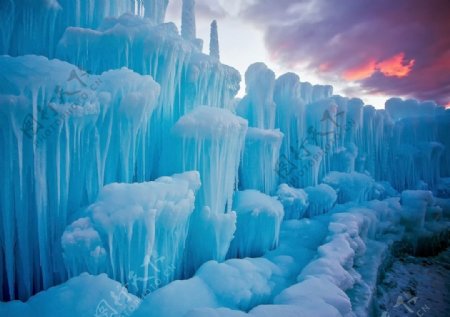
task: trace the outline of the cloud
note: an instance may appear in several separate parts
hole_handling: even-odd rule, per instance
[[[397,54],[390,58],[378,63],[377,67],[381,73],[388,77],[399,77],[399,78],[407,76],[411,71],[415,63],[414,58],[407,62],[405,60],[405,55],[402,51],[401,53]]]
[[[450,0],[379,0],[375,1],[363,0],[348,0],[344,3],[331,0],[256,0],[242,11],[241,16],[265,31],[265,43],[272,59],[286,67],[299,67],[315,71],[328,80],[358,82],[363,90],[370,92],[413,97],[423,99],[434,99],[443,104],[450,102],[450,35],[450,20],[448,14],[450,10]]]
[[[367,62],[363,64],[353,68],[348,69],[344,71],[342,77],[349,81],[357,81],[369,78],[377,71],[378,71],[387,77],[396,77],[401,78],[407,76],[411,71],[415,63],[414,59],[408,60],[410,61],[405,61],[405,54],[402,52],[382,61],[378,62],[374,59],[371,59]],[[327,71],[329,71],[329,67],[325,70],[320,65],[318,70]]]
[[[375,59],[370,59],[369,61],[363,64],[356,67],[353,67],[344,71],[343,76],[346,80],[353,81],[361,80],[370,77],[376,70],[377,64]],[[326,70],[329,71],[329,68]]]

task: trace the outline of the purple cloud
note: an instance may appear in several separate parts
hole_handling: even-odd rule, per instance
[[[442,104],[450,103],[450,1],[446,0],[379,0],[375,1],[363,0],[350,0],[343,2],[328,0],[257,0],[242,12],[243,17],[264,29],[266,45],[273,59],[287,67],[300,66],[316,71],[325,78],[335,76],[342,80],[360,82],[363,88],[369,92],[408,96],[423,99],[433,99]]]

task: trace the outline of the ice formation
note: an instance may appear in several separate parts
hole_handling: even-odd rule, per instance
[[[310,186],[305,188],[304,190],[307,195],[309,203],[308,207],[307,207],[305,216],[311,217],[322,214],[326,212],[332,208],[337,200],[337,193],[333,188],[328,185],[324,183],[316,186]]]
[[[102,312],[119,315],[128,316],[135,311],[142,301],[132,294],[128,293],[127,289],[120,283],[110,279],[104,274],[94,276],[84,273],[63,284],[56,286],[38,294],[25,303],[18,301],[11,302],[7,304],[0,302],[0,315],[5,317],[16,316],[24,317],[43,316],[53,317],[64,316],[70,317],[85,316],[92,316],[101,315]]]
[[[118,1],[90,0],[5,0],[0,9],[0,103],[0,294],[0,316],[88,316],[108,312],[113,315],[169,317],[322,316],[370,316],[377,280],[396,242],[408,240],[419,250],[422,240],[446,235],[450,213],[450,112],[434,102],[395,98],[388,99],[385,110],[378,110],[359,99],[333,95],[333,86],[304,83],[294,72],[278,76],[263,63],[251,64],[245,74],[246,94],[241,100],[235,99],[242,78],[237,70],[220,62],[217,22],[211,24],[209,55],[202,53],[203,43],[196,35],[195,0],[183,0],[181,33],[172,22],[164,23],[169,0]]]
[[[215,20],[211,23],[210,40],[210,56],[217,59],[218,60],[220,60],[219,43],[218,32],[217,21]]]
[[[69,276],[77,276],[84,271],[93,274],[106,273],[112,278],[126,284],[131,292],[142,295],[181,276],[181,265],[188,232],[190,217],[194,209],[195,195],[201,184],[198,172],[187,172],[169,177],[161,177],[153,182],[128,184],[124,183],[109,184],[102,189],[96,202],[87,208],[85,212],[86,217],[80,218],[66,228],[61,239],[65,263]]]
[[[340,203],[344,203],[353,201],[356,202],[361,202],[368,201],[373,199],[375,194],[375,182],[370,176],[356,172],[348,173],[334,172],[330,172],[327,176],[323,178],[323,183],[329,185],[336,190],[338,197],[337,201]]]
[[[166,11],[169,3],[169,0],[143,0],[144,9],[145,13],[145,17],[149,18],[152,21],[156,24],[160,24],[164,22],[165,18]],[[139,1],[134,1],[138,7],[137,10],[142,9],[142,3],[140,6],[138,5]]]
[[[245,139],[245,146],[240,166],[239,175],[240,180],[239,185],[241,189],[256,189],[267,194],[274,194],[279,178],[278,172],[279,156],[283,135],[279,130],[258,129],[249,127]]]
[[[283,205],[284,211],[284,216],[286,220],[293,219],[300,219],[304,217],[306,211],[309,206],[308,196],[304,190],[296,188],[290,187],[286,184],[280,184],[276,193],[278,198]]]
[[[280,225],[284,215],[283,206],[276,198],[265,195],[255,190],[247,190],[235,193],[233,209],[236,211],[237,217],[236,230],[232,241],[228,251],[228,258],[243,257],[252,257],[261,256],[278,245]]]
[[[247,94],[241,101],[237,107],[236,111],[238,115],[246,118],[249,122],[249,126],[262,129],[274,129],[275,125],[275,104],[273,100],[273,96],[275,84],[275,74],[264,63],[256,63],[249,66],[245,74],[246,90]]]
[[[113,181],[130,182],[140,176],[146,164],[146,159],[138,148],[138,144],[145,142],[147,126],[156,104],[160,89],[150,76],[142,76],[127,69],[112,70],[99,75],[91,75],[68,63],[35,56],[12,57],[2,56],[0,60],[1,77],[0,98],[2,106],[0,110],[0,144],[5,150],[0,153],[1,184],[5,189],[0,201],[2,249],[0,262],[4,263],[0,280],[6,291],[2,297],[27,299],[36,289],[47,288],[65,279],[66,274],[62,268],[61,250],[59,241],[64,228],[72,214],[88,203],[93,201],[102,185]],[[121,151],[115,148],[120,143]],[[21,274],[16,274],[19,267]]]
[[[185,267],[186,274],[190,275],[203,263],[208,260],[224,260],[235,230],[236,215],[232,210],[233,194],[238,182],[238,170],[247,127],[247,121],[235,115],[229,110],[205,106],[200,106],[178,120],[172,129],[171,147],[167,147],[163,155],[161,168],[165,173],[180,172],[188,170],[199,170],[203,186],[199,190],[196,199],[196,210],[191,221],[190,231],[185,255],[188,260]]]

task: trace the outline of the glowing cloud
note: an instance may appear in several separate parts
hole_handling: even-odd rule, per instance
[[[381,62],[377,64],[377,69],[386,76],[391,77],[397,77],[399,78],[407,76],[411,71],[415,63],[415,59],[411,59],[408,63],[405,59],[405,55],[402,51],[402,53],[397,54],[392,57]]]
[[[351,69],[345,71],[343,75],[343,76],[346,80],[353,81],[361,80],[370,77],[376,70],[376,61],[373,59],[364,64]]]
[[[402,52],[395,55],[390,58],[377,62],[374,58],[365,63],[356,67],[346,70],[343,74],[343,78],[350,81],[356,81],[365,79],[370,77],[377,71],[378,71],[387,77],[397,77],[399,78],[407,76],[411,71],[416,61],[413,59],[408,62],[405,59],[405,54]]]

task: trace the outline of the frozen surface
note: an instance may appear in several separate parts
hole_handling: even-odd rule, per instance
[[[448,249],[437,256],[424,258],[409,256],[403,256],[399,258],[395,258],[393,264],[385,274],[383,279],[378,287],[378,294],[376,303],[376,307],[380,314],[387,312],[393,317],[399,317],[414,314],[419,315],[446,316],[450,308],[448,281],[450,280],[450,269],[448,264],[450,260],[450,250]]]
[[[173,282],[149,294],[135,305],[126,305],[123,309],[133,310],[132,316],[221,316],[230,317],[287,315],[292,316],[306,315],[323,316],[367,316],[371,308],[370,304],[376,288],[377,272],[382,267],[389,245],[402,239],[404,228],[401,224],[403,206],[399,204],[398,198],[390,198],[383,201],[371,201],[356,207],[349,205],[337,205],[329,214],[311,219],[285,221],[282,226],[279,247],[260,258],[231,259],[221,263],[211,261],[204,264],[191,279]],[[27,306],[48,292],[44,292],[32,298],[26,305],[15,302],[0,305],[0,311],[21,311],[25,317]],[[84,302],[84,311],[91,311],[99,304],[92,296],[92,301]],[[73,289],[73,284],[79,277],[68,281],[64,285]],[[423,197],[424,193],[416,192],[414,196]],[[83,274],[80,278],[89,279],[94,278]],[[59,304],[60,310],[70,307]]]

